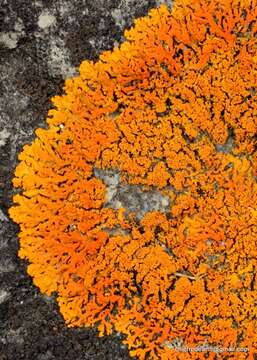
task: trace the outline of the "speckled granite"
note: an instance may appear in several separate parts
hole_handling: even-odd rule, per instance
[[[122,345],[118,335],[98,339],[97,332],[91,329],[70,329],[66,328],[53,297],[49,298],[39,293],[26,272],[26,264],[17,258],[18,242],[18,227],[9,220],[7,210],[11,204],[12,192],[11,180],[17,161],[17,155],[24,144],[32,141],[35,128],[43,126],[47,111],[51,105],[49,99],[56,94],[61,94],[64,79],[77,74],[77,67],[83,59],[97,59],[98,54],[104,50],[110,49],[121,41],[123,30],[131,25],[134,18],[145,15],[150,7],[155,7],[166,1],[169,5],[172,1],[148,0],[43,0],[0,0],[0,172],[0,360],[16,360],[88,359],[92,360],[103,359],[130,359],[126,347]],[[125,203],[124,190],[121,194]]]

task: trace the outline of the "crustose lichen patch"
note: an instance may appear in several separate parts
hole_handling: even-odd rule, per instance
[[[185,353],[173,346],[178,338],[189,349],[205,342],[209,347],[230,348],[247,348],[248,352],[236,352],[236,359],[252,359],[257,349],[256,317],[257,287],[256,278],[257,256],[256,242],[257,228],[257,145],[256,141],[257,125],[256,87],[257,71],[257,2],[248,0],[176,0],[171,10],[164,6],[151,10],[148,16],[135,21],[135,26],[125,32],[126,41],[112,50],[102,53],[98,62],[84,61],[80,66],[80,75],[65,82],[65,95],[52,98],[54,108],[48,112],[47,129],[36,129],[36,139],[20,153],[13,184],[22,191],[14,197],[10,215],[20,226],[20,257],[29,260],[28,272],[43,293],[57,292],[60,310],[68,326],[96,326],[101,334],[110,334],[114,330],[125,335],[131,355],[143,359],[214,359],[216,355],[213,351]],[[224,350],[219,358],[235,358],[235,353]]]

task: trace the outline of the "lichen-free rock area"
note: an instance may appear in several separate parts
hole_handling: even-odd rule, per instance
[[[45,127],[45,120],[48,109],[51,107],[50,98],[57,94],[61,94],[65,78],[76,75],[79,64],[84,59],[95,60],[102,51],[109,49],[121,42],[123,30],[131,25],[134,19],[147,13],[150,8],[157,6],[166,1],[154,0],[79,0],[75,1],[65,0],[34,0],[0,0],[0,7],[0,214],[0,360],[17,360],[88,359],[92,360],[103,359],[129,359],[128,351],[121,343],[119,334],[111,336],[99,338],[96,331],[85,329],[70,329],[66,327],[53,297],[43,296],[32,283],[31,279],[26,273],[26,263],[18,259],[18,227],[8,218],[8,209],[11,205],[13,192],[11,180],[17,161],[17,156],[24,144],[31,142],[34,137],[34,130],[39,127]]]

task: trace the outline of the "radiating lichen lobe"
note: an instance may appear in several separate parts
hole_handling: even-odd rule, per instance
[[[19,256],[29,261],[28,272],[42,292],[49,294],[56,292],[60,310],[68,326],[96,326],[102,335],[117,331],[123,333],[131,355],[139,359],[215,359],[217,354],[210,347],[224,349],[218,354],[220,359],[253,359],[257,349],[257,287],[256,278],[257,256],[257,91],[257,0],[176,0],[171,11],[165,6],[151,10],[148,16],[136,20],[133,28],[125,32],[126,41],[117,48],[103,53],[97,62],[85,61],[80,65],[80,75],[65,82],[65,95],[52,98],[54,108],[48,112],[48,128],[36,130],[36,139],[20,153],[13,184],[22,190],[15,198],[9,215],[20,225],[20,245]],[[123,186],[134,186],[141,191],[152,194],[160,193],[160,199],[165,199],[164,211],[154,205],[140,216],[121,206],[111,206],[108,197],[112,192],[97,173],[114,171]],[[204,352],[184,352],[174,345],[178,339],[186,346],[192,348],[206,344],[210,348]]]

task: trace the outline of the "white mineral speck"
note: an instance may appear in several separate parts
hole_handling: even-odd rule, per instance
[[[0,288],[0,304],[7,300],[8,297],[10,296],[9,293],[4,290],[1,290]]]
[[[0,147],[5,145],[6,144],[6,140],[8,139],[11,134],[5,129],[4,128],[1,132],[0,130]]]
[[[15,32],[1,32],[0,35],[0,44],[7,48],[12,49],[16,48],[19,38],[19,34]]]
[[[8,221],[8,219],[5,215],[1,209],[0,211],[0,221]]]
[[[56,18],[47,11],[43,11],[40,15],[38,19],[38,26],[42,29],[44,30],[55,24],[56,20]]]

